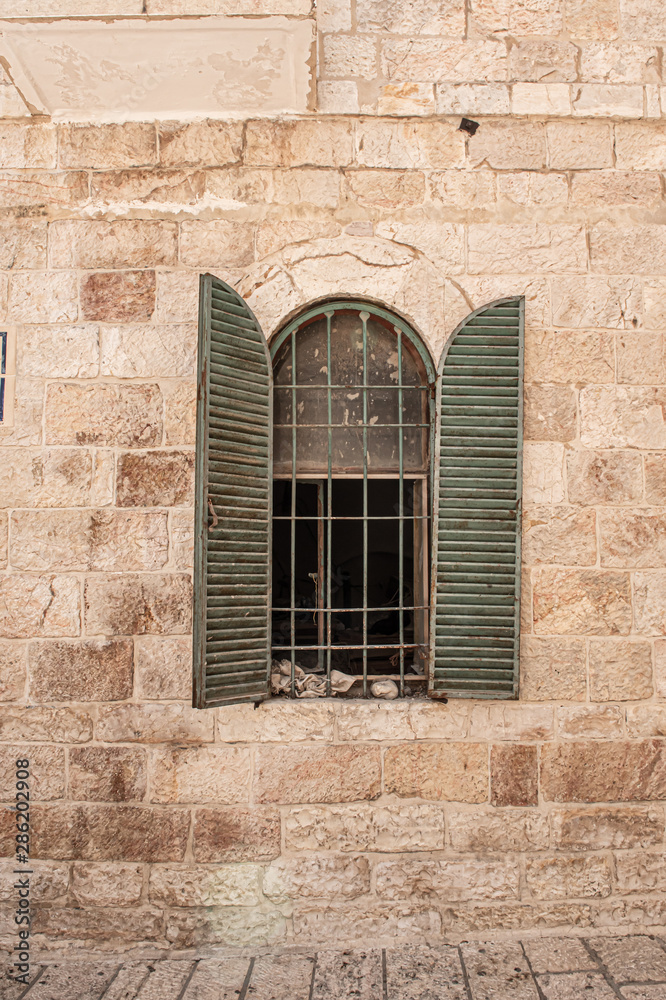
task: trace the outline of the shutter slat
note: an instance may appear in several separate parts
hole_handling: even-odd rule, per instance
[[[470,316],[452,336],[440,364],[436,454],[440,465],[435,471],[435,523],[433,527],[433,584],[432,667],[429,691],[434,697],[516,698],[518,677],[520,524],[522,429],[523,299],[512,299],[485,308]]]
[[[200,708],[267,699],[270,656],[270,624],[269,613],[272,428],[272,368],[265,339],[251,311],[232,288],[210,275],[203,275],[200,287],[197,431],[194,665],[194,706]],[[210,527],[209,498],[219,520],[215,528]]]

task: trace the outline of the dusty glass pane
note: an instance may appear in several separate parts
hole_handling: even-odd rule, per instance
[[[296,384],[301,385],[326,385],[328,380],[327,365],[327,320],[323,318],[314,321],[298,331],[295,342],[296,364]]]
[[[340,312],[333,316],[331,322],[331,380],[333,385],[354,386],[363,384],[363,336],[362,323],[357,313],[347,312]]]

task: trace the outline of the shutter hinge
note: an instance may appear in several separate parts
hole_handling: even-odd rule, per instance
[[[208,509],[213,519],[212,522],[208,524],[208,530],[217,526],[219,519],[216,513],[211,499],[208,496]]]

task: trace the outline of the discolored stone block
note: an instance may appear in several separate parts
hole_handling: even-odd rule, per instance
[[[666,798],[666,749],[661,740],[651,740],[600,742],[580,742],[544,745],[541,749],[541,793],[546,800],[560,802],[620,802]]]
[[[527,332],[525,351],[525,377],[528,382],[560,383],[572,385],[588,382],[597,384],[615,381],[615,347],[613,334],[607,332],[568,330],[558,330],[551,331],[533,330]]]
[[[194,448],[196,437],[196,382],[183,379],[175,379],[163,384],[162,388],[164,399],[164,444],[169,445],[186,445]]]
[[[282,205],[307,204],[323,208],[337,208],[340,200],[340,175],[338,171],[306,168],[298,168],[289,170],[276,170],[272,174],[274,188],[273,199],[275,203]]]
[[[169,637],[137,636],[134,641],[134,652],[137,684],[142,698],[160,700],[177,699],[187,700],[191,695],[192,677],[192,644],[189,637]]]
[[[552,707],[540,705],[531,706],[523,704],[518,705],[501,701],[497,702],[478,702],[472,706],[470,736],[480,740],[505,740],[512,741],[527,740],[532,741],[552,738],[554,731]]]
[[[197,206],[204,198],[205,176],[202,170],[149,168],[141,170],[129,170],[92,173],[91,190],[93,202],[97,208],[105,208],[126,213],[128,209],[139,209],[145,206],[154,212],[157,205],[165,212],[185,211],[192,206]]]
[[[371,874],[368,859],[361,856],[337,855],[324,855],[319,857],[295,858],[281,858],[271,863],[265,871],[263,881],[263,892],[273,902],[281,904],[293,899],[313,898],[352,899],[369,893]]]
[[[165,936],[170,946],[175,949],[202,949],[214,945],[238,948],[255,948],[278,947],[286,940],[286,921],[281,911],[275,908],[263,909],[244,906],[218,907],[178,908],[166,911],[165,924]],[[213,990],[218,988],[222,975],[229,976],[229,964],[225,963],[222,974],[211,961],[212,970],[206,977],[206,966],[199,966],[193,978],[194,989]],[[241,987],[244,977],[238,980]],[[183,979],[177,984],[180,989]]]
[[[610,739],[623,736],[624,726],[623,710],[618,706],[610,705],[577,705],[575,706],[562,706],[557,709],[558,733],[559,738],[584,739]]]
[[[638,700],[651,697],[653,692],[652,675],[652,651],[649,643],[623,640],[593,639],[590,642],[589,662],[590,680],[590,697],[597,701],[619,701]]]
[[[490,754],[490,779],[491,783],[490,800],[493,806],[529,806],[538,804],[538,767],[536,746],[504,744],[492,746]]]
[[[489,121],[469,141],[469,154],[471,166],[476,167],[485,163],[492,169],[542,169],[546,164],[546,135],[544,126],[539,123],[522,123],[520,128],[512,123]]]
[[[10,640],[0,640],[0,702],[8,702],[20,700],[24,695],[26,683],[26,644]]]
[[[262,903],[261,882],[263,867],[251,864],[236,865],[217,865],[213,868],[189,865],[186,869],[155,865],[150,871],[149,898],[151,903],[177,907],[214,906],[258,906]]]
[[[595,565],[597,555],[596,528],[596,515],[594,510],[560,506],[530,506],[524,510],[522,525],[523,531],[522,557],[526,566],[551,563],[557,563],[573,566]]]
[[[599,519],[600,531],[600,552],[602,565],[614,567],[658,568],[663,566],[666,553],[662,539],[666,522],[666,516],[660,512],[638,510],[611,510],[601,511]]]
[[[634,626],[637,632],[647,635],[661,635],[666,634],[666,574],[658,571],[643,571],[634,574]]]
[[[255,707],[251,705],[225,706],[217,710],[217,739],[226,743],[287,743],[320,741],[333,742],[334,738],[335,713],[332,702],[317,700],[294,702],[284,699],[271,699]]]
[[[163,803],[213,803],[226,805],[249,801],[251,762],[249,750],[229,747],[195,747],[158,750],[151,756],[151,801]]]
[[[69,797],[74,800],[87,800],[105,802],[122,802],[143,799],[146,791],[146,769],[145,754],[142,750],[116,747],[83,747],[69,750]]]
[[[587,251],[583,227],[574,225],[546,225],[538,223],[532,226],[487,224],[471,224],[469,228],[468,245],[469,271],[473,274],[530,273],[570,273],[585,272],[587,268]]]
[[[379,897],[394,900],[418,898],[424,896],[443,901],[517,898],[519,894],[519,867],[515,861],[489,861],[473,859],[439,860],[392,859],[387,861],[380,861],[375,868],[376,891]]]
[[[666,887],[666,869],[664,864],[665,858],[663,852],[647,852],[635,853],[622,851],[616,858],[618,891],[622,893],[663,892]]]
[[[666,698],[666,640],[658,639],[654,643],[654,681],[655,691],[658,697],[663,699]]]
[[[166,166],[194,165],[199,164],[217,167],[239,162],[242,145],[242,124],[233,122],[204,121],[185,124],[174,122],[160,123],[158,127],[160,158],[160,162]]]
[[[174,509],[171,516],[171,553],[177,569],[192,572],[194,563],[194,511],[190,508]]]
[[[323,36],[323,55],[322,72],[325,77],[336,78],[359,78],[365,80],[373,80],[376,75],[377,51],[377,42],[375,38],[355,35],[332,35]]]
[[[92,481],[92,457],[89,451],[82,449],[21,449],[0,447],[0,505],[8,507],[70,507],[87,506],[90,501],[90,492]]]
[[[301,120],[289,122],[252,121],[248,122],[246,134],[246,147],[244,159],[247,164],[277,167],[309,166],[343,166],[351,163],[353,158],[351,125],[344,121],[311,121]]]
[[[585,643],[583,639],[563,639],[556,637],[524,636],[521,641],[521,696],[528,701],[563,700],[584,701],[586,696],[586,658]]]
[[[194,451],[149,451],[147,452],[124,452],[119,456],[117,464],[117,502],[120,507],[176,506],[191,505],[193,500],[194,482]]]
[[[121,167],[135,167],[156,163],[156,134],[154,125],[146,123],[127,122],[121,124],[69,125],[61,125],[59,129],[59,161],[61,167],[79,167],[99,169],[109,169]]]
[[[46,262],[47,222],[42,220],[22,219],[13,221],[0,223],[0,266],[4,270],[10,270],[14,268],[46,268]]]
[[[121,385],[117,384],[78,385],[71,383],[54,383],[48,387],[46,405],[46,439],[49,444],[87,444],[131,448],[151,447],[161,442],[162,430],[162,398],[158,384]]]
[[[81,641],[32,642],[29,647],[30,696],[38,701],[100,701],[121,700],[131,697],[133,678],[133,652],[131,639],[119,640],[96,640],[89,639]]]
[[[11,741],[25,740],[31,742],[86,743],[92,739],[93,731],[93,720],[89,713],[76,709],[38,706],[30,707],[18,707],[4,706],[0,717],[0,739]]]
[[[527,440],[554,441],[568,442],[575,438],[577,431],[577,411],[575,391],[571,387],[527,385],[524,391],[524,435]]]
[[[553,845],[566,850],[590,850],[644,848],[661,844],[664,834],[664,818],[663,807],[654,806],[579,808],[554,810],[552,814]]]
[[[22,123],[3,122],[0,126],[0,140],[3,150],[3,162],[6,167],[55,169],[57,165],[57,128],[51,123],[26,125]]]
[[[577,856],[560,857],[527,858],[525,877],[529,891],[535,898],[550,899],[577,897],[608,896],[611,892],[611,874],[607,858],[598,856],[583,857]]]
[[[156,278],[154,270],[140,271],[100,272],[87,275],[81,281],[81,300],[82,316],[86,319],[107,322],[138,322],[150,320],[155,309]]]
[[[441,850],[444,845],[444,811],[442,807],[428,804],[391,804],[382,806],[357,803],[352,805],[292,807],[285,816],[285,844],[288,850],[302,851],[333,850],[346,852],[367,851],[387,853]]]
[[[534,619],[534,629],[537,634],[559,634],[627,635],[632,627],[631,589],[628,573],[593,570],[566,570],[542,568],[535,571],[533,585]]]
[[[359,0],[357,11],[357,20],[358,30],[362,32],[385,33],[414,36],[419,34],[432,35],[441,35],[449,37],[462,36],[465,30],[464,10],[456,0],[421,0],[407,8],[392,0]],[[325,30],[345,30],[349,25],[336,24]]]
[[[392,209],[407,208],[422,204],[425,196],[425,177],[421,171],[391,171],[363,169],[346,173],[345,179],[352,196],[360,206],[382,209]]]
[[[16,802],[16,760],[25,758],[29,759],[29,792],[30,802],[62,799],[65,793],[65,753],[63,748],[50,746],[32,746],[23,743],[0,746],[0,796],[3,801]]]
[[[548,817],[534,809],[523,809],[499,810],[485,807],[461,812],[447,810],[449,834],[453,850],[472,852],[480,855],[487,852],[532,851],[547,849],[549,843],[549,828]]]
[[[212,713],[196,710],[178,703],[148,703],[143,705],[129,704],[110,706],[100,706],[98,715],[97,734],[98,739],[108,742],[172,743],[197,744],[213,741],[214,719]]]
[[[641,457],[633,452],[611,452],[581,451],[577,450],[567,453],[567,473],[568,493],[570,502],[584,505],[635,503],[641,502],[643,489],[643,480]]]
[[[254,807],[204,808],[196,809],[194,816],[193,853],[196,862],[222,862],[267,861],[280,856],[280,818],[277,810]]]
[[[89,182],[86,173],[78,171],[61,173],[38,171],[0,171],[0,208],[4,209],[3,214],[17,217],[33,215],[42,215],[51,216],[65,212],[81,210],[89,200]]]
[[[465,155],[464,137],[452,123],[431,121],[425,122],[404,122],[386,123],[382,121],[363,120],[359,125],[356,136],[358,162],[360,166],[376,168],[431,168],[444,169],[464,165]]]
[[[666,461],[664,455],[658,452],[646,454],[644,458],[645,476],[645,499],[647,503],[662,505],[666,503]]]
[[[377,798],[381,791],[380,748],[359,745],[350,746],[311,747],[294,749],[287,747],[258,749],[255,756],[254,785],[254,801],[265,803],[340,802]]]
[[[638,174],[634,171],[614,171],[596,171],[573,173],[572,178],[571,201],[573,205],[605,207],[614,205],[636,207],[655,207],[661,200],[661,192],[659,175],[655,173]]]
[[[61,863],[39,862],[31,861],[29,866],[32,871],[30,878],[30,901],[38,904],[54,902],[67,894],[70,878],[69,865]],[[0,899],[3,903],[16,905],[16,890],[13,886],[17,879],[16,868],[13,858],[0,862],[0,871],[2,879],[2,888],[0,888]]]
[[[93,634],[114,635],[188,633],[191,623],[191,582],[188,576],[175,574],[126,574],[122,576],[94,576],[87,579],[85,587],[85,618],[87,631]]]
[[[441,744],[398,745],[390,747],[385,751],[384,766],[384,782],[386,791],[402,797],[419,797],[433,800],[477,802],[486,801],[488,796],[488,750],[485,745],[472,743],[449,743]]]
[[[114,906],[135,906],[139,901],[142,892],[143,876],[142,867],[138,865],[105,863],[75,863],[72,868],[71,890],[76,902],[85,907]]]
[[[243,223],[220,220],[208,222],[197,220],[182,222],[180,240],[180,259],[183,264],[195,268],[235,268],[247,266],[254,261],[254,236],[252,227]]]
[[[647,703],[638,705],[626,706],[626,717],[627,735],[631,737],[661,737],[666,736],[666,708],[663,704],[655,703]]]
[[[83,268],[92,269],[115,268],[149,268],[174,265],[177,259],[177,224],[169,222],[148,220],[90,221],[78,220],[58,220],[51,224],[49,238],[49,265],[56,268]]]
[[[80,634],[81,626],[80,588],[77,577],[62,575],[39,576],[23,574],[14,574],[0,577],[0,638],[19,638],[72,636]]]

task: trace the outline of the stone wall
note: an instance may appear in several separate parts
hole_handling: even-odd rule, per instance
[[[665,16],[655,2],[498,2],[389,4],[359,0],[355,8],[323,2],[320,112],[295,120],[80,126],[17,118],[0,123],[0,318],[17,332],[17,396],[14,426],[0,429],[0,727],[1,834],[5,857],[13,849],[12,762],[27,755],[33,766],[35,944],[47,947],[327,944],[554,931],[666,926],[665,826],[666,774],[666,241],[663,175],[666,165],[666,126],[658,117]],[[447,335],[474,307],[515,292],[526,296],[524,607],[520,702],[320,702],[194,711],[189,704],[197,274],[206,269],[238,286],[269,333],[308,301],[331,294],[367,295],[406,314],[438,355]],[[4,877],[0,944],[14,944],[12,881]],[[473,138],[456,130],[462,113],[473,113],[481,126]]]

